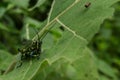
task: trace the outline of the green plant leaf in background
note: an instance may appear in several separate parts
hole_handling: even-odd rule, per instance
[[[11,55],[9,55],[11,54],[6,51],[2,50],[0,50],[0,70],[6,70],[6,69],[10,64],[11,63],[12,63],[14,57]]]
[[[10,31],[9,28],[7,28],[4,24],[0,23],[0,28],[1,30]]]
[[[0,18],[3,16],[6,10],[4,7],[0,7]]]
[[[10,73],[6,75],[0,76],[0,80],[57,80],[55,79],[62,80],[99,80],[99,79],[96,66],[94,62],[94,56],[92,52],[88,49],[86,47],[89,42],[98,30],[104,19],[111,17],[113,15],[114,9],[110,7],[116,2],[120,0],[103,0],[105,1],[97,0],[54,0],[49,14],[47,23],[45,26],[39,33],[40,36],[45,33],[45,31],[51,29],[49,28],[53,27],[52,30],[56,29],[55,28],[59,29],[59,26],[63,26],[65,28],[65,32],[64,30],[62,36],[54,45],[49,45],[45,42],[49,41],[49,37],[51,36],[45,36],[45,38],[43,41],[43,50],[39,60],[32,60],[24,62],[22,66],[19,68],[15,69]],[[85,6],[89,1],[91,4],[87,9]],[[46,49],[47,46],[52,46],[50,47]]]
[[[111,68],[113,67],[111,67],[106,63],[102,60],[98,60],[96,61],[98,65],[98,67],[100,72],[104,74],[103,78],[104,77],[106,76],[106,79],[108,76],[108,80],[109,78],[113,80],[117,80],[117,78],[115,74],[115,71]]]
[[[11,3],[15,5],[23,8],[27,8],[29,5],[29,0],[9,0]]]
[[[38,0],[36,4],[31,8],[28,10],[32,10],[38,7],[39,7],[44,4],[46,0]]]

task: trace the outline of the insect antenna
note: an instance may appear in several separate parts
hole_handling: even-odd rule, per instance
[[[40,39],[39,34],[37,33],[39,33],[37,29],[34,28],[34,30],[38,37],[37,38],[38,42]]]
[[[43,40],[47,34],[48,32],[49,34],[49,32],[56,24],[55,23],[52,25],[51,26],[48,30],[47,29],[43,35],[42,34],[41,40]]]

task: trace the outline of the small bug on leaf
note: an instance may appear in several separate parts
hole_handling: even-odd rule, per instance
[[[89,3],[86,3],[85,6],[87,8],[91,5],[90,1]]]
[[[22,49],[18,49],[20,58],[19,62],[21,63],[16,67],[20,67],[21,66],[23,61],[25,60],[29,60],[35,58],[39,59],[41,52],[41,48],[42,42],[43,41],[39,40],[39,36],[38,34],[38,39],[34,41],[31,40],[31,43],[27,45],[23,48]]]
[[[65,30],[63,26],[58,27],[60,28],[60,30],[64,31]]]

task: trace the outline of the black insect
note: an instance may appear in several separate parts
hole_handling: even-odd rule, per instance
[[[21,54],[21,60],[26,60],[34,58],[38,58],[38,60],[41,52],[41,47],[42,41],[34,41],[26,47],[22,49],[18,49],[18,50]]]
[[[87,8],[91,5],[90,1],[89,3],[86,3],[85,6]]]
[[[3,75],[5,71],[5,70],[0,69],[1,76],[2,75]]]
[[[64,27],[62,26],[58,27],[61,29],[59,30],[65,31]]]
[[[29,60],[35,58],[39,59],[41,53],[41,49],[42,41],[39,40],[39,36],[38,35],[38,40],[32,41],[31,42],[31,43],[26,45],[24,48],[20,49],[18,49],[20,56],[20,65],[16,67],[20,67],[21,66],[23,61],[25,60]]]

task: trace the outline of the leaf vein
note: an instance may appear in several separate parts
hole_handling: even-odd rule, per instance
[[[73,33],[73,35],[82,40],[86,42],[87,44],[88,41],[84,38],[76,34],[76,32],[71,29],[63,23],[58,19],[56,19],[57,22],[65,28],[72,33]]]

